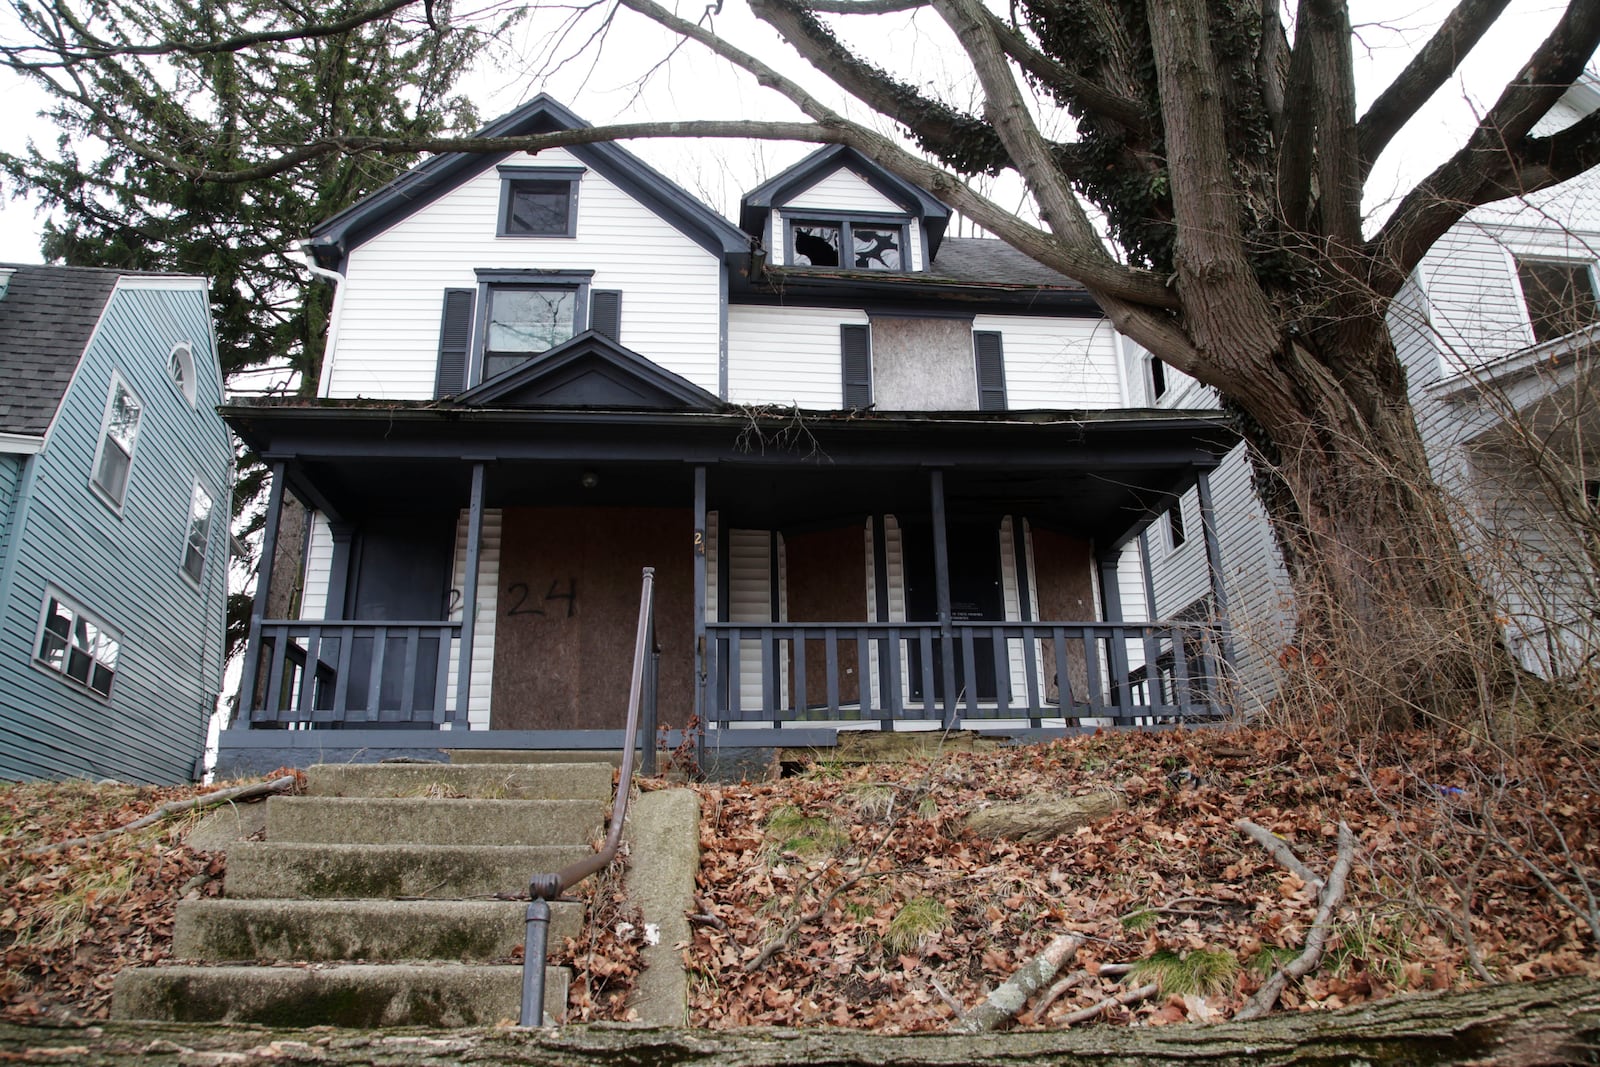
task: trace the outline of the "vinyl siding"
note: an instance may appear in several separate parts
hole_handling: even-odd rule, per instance
[[[473,637],[471,687],[468,704],[468,721],[470,729],[488,729],[490,724],[495,636],[501,555],[502,510],[497,508],[484,508],[481,534],[476,619]],[[464,591],[469,512],[463,508],[457,527],[452,580],[454,589]],[[453,708],[459,673],[459,642],[455,642],[450,661],[448,686],[449,700]],[[460,620],[462,610],[460,606],[449,615],[451,620]]]
[[[502,179],[494,165],[360,245],[350,255],[337,321],[337,350],[330,354],[327,396],[432,399],[444,289],[477,287],[476,268],[593,270],[592,288],[623,291],[620,343],[714,393],[718,390],[720,331],[719,301],[721,265],[716,257],[591,168],[581,178],[576,238],[495,237]],[[550,149],[536,159],[520,153],[504,163],[547,166],[582,166],[572,154]]]
[[[1122,407],[1122,388],[1117,366],[1118,357],[1114,331],[1106,320],[987,315],[976,316],[973,330],[1001,332],[1008,408],[1015,410],[1043,409],[1094,409]]]
[[[812,409],[839,409],[843,401],[841,374],[840,325],[869,323],[864,311],[809,308],[738,306],[729,307],[729,400],[734,403],[792,405]]]
[[[189,781],[221,683],[232,450],[225,428],[214,410],[222,391],[209,326],[206,293],[197,289],[158,290],[143,286],[115,291],[39,457],[18,535],[18,550],[0,625],[0,778],[79,776],[149,782]],[[110,699],[105,701],[33,659],[47,585],[56,587],[115,631],[121,642]],[[142,414],[123,507],[118,515],[89,489],[89,481],[113,370],[141,400]],[[201,583],[191,582],[180,570],[195,477],[199,476],[216,504]],[[199,401],[190,406],[167,377],[166,360],[174,342],[193,344]]]
[[[312,513],[308,528],[301,602],[300,619],[341,618],[345,609],[342,605],[336,606],[331,615],[327,601],[332,568],[333,540],[328,520],[321,513]]]

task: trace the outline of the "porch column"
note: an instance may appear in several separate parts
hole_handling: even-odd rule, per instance
[[[706,530],[707,523],[706,470],[704,466],[695,466],[694,471],[693,530],[693,587],[694,689],[693,706],[696,725],[696,764],[703,766],[706,710],[706,688],[708,675],[706,627],[706,593],[707,559]]]
[[[345,608],[349,584],[352,545],[354,529],[349,523],[329,521],[333,545],[329,583],[323,616],[332,619],[345,619]]]
[[[435,722],[451,719],[468,724],[475,625],[477,616],[478,582],[480,567],[485,465],[482,461],[473,463],[472,472],[462,602],[462,619],[460,637],[455,715],[447,717],[445,708],[436,709]]]
[[[1131,705],[1128,661],[1125,632],[1113,631],[1108,642],[1108,668],[1111,673],[1111,702],[1123,711],[1126,716]],[[1103,614],[1107,623],[1120,624],[1124,623],[1117,556],[1108,554],[1097,558],[1101,589]]]
[[[255,592],[253,597],[245,659],[243,666],[236,719],[242,717],[247,723],[254,708],[262,625],[270,592],[275,551],[282,510],[286,464],[281,459],[272,462],[269,500],[263,530],[261,552],[258,562]]]
[[[944,727],[947,731],[955,727],[957,703],[955,664],[954,660],[955,648],[951,606],[943,472],[937,469],[930,472],[931,500],[935,571],[937,615],[940,626],[942,658],[942,678],[945,696]]]
[[[1153,707],[1166,703],[1162,677],[1159,665],[1161,652],[1160,639],[1152,627],[1147,626],[1144,637],[1146,702]],[[1138,543],[1147,622],[1153,623],[1159,620],[1158,608],[1150,552],[1149,525],[1144,525],[1138,535]]]
[[[1209,470],[1200,470],[1197,475],[1197,487],[1201,513],[1203,533],[1212,596],[1215,607],[1218,633],[1223,659],[1231,675],[1237,665],[1230,630],[1228,602],[1224,582],[1224,573],[1209,481]]]

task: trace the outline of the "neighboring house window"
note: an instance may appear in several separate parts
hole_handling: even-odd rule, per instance
[[[587,320],[588,284],[593,272],[553,273],[480,270],[480,366],[480,382],[494,377],[572,338]]]
[[[888,220],[807,217],[787,219],[788,264],[801,267],[842,267],[861,270],[899,271],[909,269],[907,227],[903,222]]]
[[[498,168],[502,181],[497,237],[576,237],[578,187],[583,168],[535,168],[510,166]]]
[[[992,411],[1002,411],[1007,409],[1006,387],[1001,332],[975,331],[973,335],[974,351],[979,410]]]
[[[174,346],[168,359],[168,373],[174,385],[191,405],[195,403],[196,397],[195,371],[191,346],[186,341]]]
[[[193,492],[182,567],[189,577],[198,582],[203,572],[206,551],[209,540],[213,505],[212,498],[200,482],[196,481]]]
[[[111,391],[103,421],[99,446],[93,468],[92,485],[114,507],[120,508],[124,500],[143,407],[138,399],[114,373]]]
[[[1166,522],[1170,547],[1175,550],[1185,543],[1186,539],[1182,504],[1181,499],[1171,506],[1166,513]]]
[[[1168,388],[1165,371],[1165,364],[1157,357],[1152,355],[1146,357],[1147,386],[1151,404],[1157,403],[1166,393]]]
[[[1591,262],[1519,259],[1517,267],[1525,305],[1536,342],[1545,342],[1573,332],[1584,326],[1600,321]]]
[[[54,590],[48,589],[39,630],[36,657],[44,666],[65,676],[103,696],[109,696],[117,665],[119,639],[100,620]]]
[[[871,354],[870,327],[866,325],[843,324],[841,328],[841,355],[842,407],[849,409],[863,409],[872,405]]]

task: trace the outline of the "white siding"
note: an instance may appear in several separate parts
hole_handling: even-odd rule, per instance
[[[1419,271],[1428,300],[1432,330],[1440,350],[1444,372],[1449,373],[1497,359],[1533,341],[1510,254],[1502,243],[1477,227],[1459,226],[1443,236],[1423,262]]]
[[[841,167],[790,199],[783,207],[787,210],[840,211],[880,214],[905,215],[905,209],[872,187],[866,180],[847,168]]]
[[[868,622],[904,622],[906,618],[904,557],[901,531],[895,516],[889,515],[884,520],[885,558],[882,562],[886,569],[888,611],[886,619],[879,619],[876,592],[876,559],[873,541],[873,519],[869,518],[864,527],[866,568],[865,591]],[[879,641],[869,643],[868,692],[881,696],[882,688],[879,661]],[[906,647],[902,644],[900,651],[901,700],[903,704],[910,702],[910,663]]]
[[[473,633],[471,688],[468,705],[469,729],[489,729],[490,721],[496,619],[501,550],[502,512],[497,508],[485,508],[483,514],[480,549],[476,620]],[[456,531],[452,582],[454,590],[464,590],[469,511],[462,510]],[[453,707],[459,674],[459,642],[455,642],[449,665],[448,698]],[[463,607],[459,605],[449,615],[450,621],[460,621]]]
[[[327,619],[327,597],[331,573],[333,543],[330,524],[322,513],[312,512],[308,527],[300,613],[302,619]],[[342,612],[342,606],[332,617],[338,618]]]
[[[730,529],[728,541],[729,621],[739,623],[768,623],[773,621],[771,573],[771,535],[769,531]],[[761,645],[756,639],[744,639],[739,644],[740,704],[743,709],[760,708],[763,701]]]
[[[864,311],[832,309],[735,306],[729,308],[729,400],[734,403],[792,405],[816,409],[839,409],[842,405],[840,325],[869,323]]]
[[[1119,408],[1123,401],[1114,331],[1104,319],[1072,319],[1014,316],[978,315],[973,324],[974,331],[1001,331],[1008,408],[1019,410],[1044,408],[1071,409]]]
[[[718,387],[720,263],[716,257],[593,170],[585,172],[579,188],[577,238],[496,238],[501,181],[494,165],[360,245],[351,254],[337,322],[338,349],[329,355],[328,396],[430,399],[433,393],[444,288],[475,288],[475,268],[593,270],[593,288],[623,290],[621,343],[715,393]],[[514,155],[506,163],[555,166],[582,165],[562,150],[550,150],[536,158]]]

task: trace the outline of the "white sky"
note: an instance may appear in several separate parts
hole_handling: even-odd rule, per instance
[[[549,92],[591,122],[694,118],[797,118],[789,104],[692,43],[686,45],[639,90],[635,79],[667,57],[675,39],[630,11],[621,10],[600,64],[585,56],[541,80],[529,74],[550,66],[541,55],[561,14],[544,10],[518,30],[512,42],[478,67],[463,86],[485,119],[504,113],[541,90]],[[1369,207],[1375,211],[1444,158],[1554,22],[1565,5],[1554,0],[1514,0],[1505,16],[1472,54],[1454,81],[1420,114],[1381,161],[1369,188]],[[804,155],[811,146],[738,142],[654,142],[632,142],[629,147],[731,216],[740,192]],[[846,20],[846,30],[865,35],[860,49],[918,85],[943,86],[946,96],[965,103],[964,62],[936,15],[926,12]],[[1417,0],[1403,7],[1394,0],[1352,0],[1353,21],[1357,24],[1360,106],[1364,107],[1398,71],[1450,5],[1440,0]],[[860,121],[871,121],[863,109],[851,106],[799,60],[791,58],[772,31],[751,16],[741,0],[728,0],[714,27]],[[47,147],[56,139],[53,127],[35,116],[45,103],[42,93],[8,71],[2,71],[0,85],[7,106],[0,122],[0,149],[20,150],[30,138]],[[33,204],[8,197],[0,202],[0,260],[37,262],[41,222]],[[1014,207],[1018,194],[1002,184],[992,195]],[[688,1],[678,8],[694,19],[704,8]],[[16,36],[8,24],[0,23],[0,37]]]

